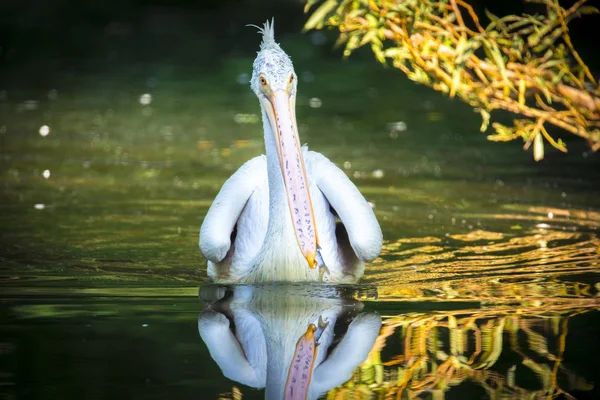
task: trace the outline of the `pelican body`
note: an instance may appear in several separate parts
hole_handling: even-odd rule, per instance
[[[200,230],[200,248],[208,263],[208,275],[217,282],[240,283],[256,283],[272,281],[302,281],[355,282],[363,275],[365,262],[370,262],[379,255],[382,244],[382,233],[372,208],[343,171],[321,154],[300,145],[295,113],[297,78],[290,58],[275,41],[273,25],[267,22],[260,30],[263,36],[261,46],[253,65],[251,88],[258,97],[261,108],[266,154],[252,159],[240,167],[225,183],[208,211]]]

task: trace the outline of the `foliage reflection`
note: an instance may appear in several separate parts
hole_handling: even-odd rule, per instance
[[[569,391],[591,391],[595,385],[568,368],[563,364],[570,318],[594,309],[596,305],[591,307],[572,308],[568,306],[559,306],[540,308],[506,308],[423,313],[408,313],[384,319],[382,330],[368,359],[354,374],[352,380],[328,394],[327,399],[374,398],[421,398],[425,396],[441,399],[454,389],[454,395],[460,392],[460,387],[470,387],[469,398],[479,391],[482,398],[551,398],[560,397],[573,398]]]

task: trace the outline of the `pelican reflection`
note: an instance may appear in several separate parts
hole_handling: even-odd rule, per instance
[[[200,336],[207,346],[211,355],[226,377],[245,385],[256,388],[265,388],[265,399],[314,399],[349,380],[354,369],[366,359],[378,336],[381,325],[381,317],[373,312],[361,312],[363,304],[354,298],[358,289],[341,286],[309,285],[288,285],[278,284],[254,286],[245,285],[225,286],[212,284],[201,287],[199,296],[205,303],[205,309],[199,314],[198,325]]]

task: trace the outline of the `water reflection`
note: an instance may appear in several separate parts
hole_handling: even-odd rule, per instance
[[[329,393],[327,398],[344,399],[374,396],[399,399],[429,398],[442,399],[448,395],[460,398],[575,398],[572,393],[584,394],[594,389],[594,384],[567,367],[573,361],[564,355],[568,346],[578,345],[567,339],[570,322],[573,317],[598,308],[597,303],[591,307],[558,306],[539,308],[504,308],[433,312],[411,312],[384,319],[382,330],[368,359],[346,384]]]
[[[589,324],[598,318],[599,303],[593,298],[571,299],[544,305],[499,305],[479,308],[472,303],[424,302],[391,302],[378,298],[378,290],[344,286],[293,285],[235,286],[206,285],[200,289],[200,298],[207,304],[198,321],[200,335],[225,376],[241,384],[256,388],[266,388],[266,399],[292,398],[304,398],[302,389],[293,396],[289,396],[290,368],[302,361],[311,369],[299,383],[306,383],[308,398],[346,399],[367,398],[415,399],[420,398],[577,398],[593,396],[595,385],[586,363],[577,353],[582,341],[590,340]],[[314,362],[298,349],[305,343],[312,323],[317,344]],[[249,390],[235,387],[231,394],[224,394],[219,398],[242,398]],[[383,323],[376,313],[362,311],[365,304],[375,306],[383,315]],[[319,325],[319,318],[328,323]]]
[[[541,304],[561,302],[565,298],[584,298],[597,297],[598,255],[600,241],[594,228],[599,218],[592,212],[587,212],[587,220],[575,210],[570,210],[571,221],[567,221],[562,209],[538,209],[531,207],[527,211],[538,213],[533,217],[529,216],[528,224],[536,224],[530,229],[515,224],[504,230],[493,231],[480,229],[472,230],[467,233],[447,234],[442,237],[430,236],[402,238],[385,243],[381,258],[372,265],[366,280],[381,285],[380,296],[391,298],[425,299],[429,298],[470,300],[496,304],[537,302]],[[554,226],[540,227],[541,222],[546,223],[548,211],[553,213]],[[520,216],[515,214],[510,219],[517,222]],[[491,215],[490,218],[503,219],[501,215]]]
[[[361,312],[363,304],[354,298],[358,291],[350,287],[336,286],[292,285],[234,286],[206,285],[200,288],[199,296],[207,305],[198,318],[198,327],[200,335],[225,376],[242,384],[256,388],[265,388],[266,399],[314,399],[350,379],[355,368],[366,359],[380,330],[381,322],[379,315],[373,312]]]

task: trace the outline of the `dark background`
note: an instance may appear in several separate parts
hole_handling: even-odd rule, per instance
[[[270,17],[276,17],[278,39],[300,33],[307,16],[303,12],[304,0],[234,0],[212,1],[190,0],[92,0],[83,1],[63,0],[0,0],[0,83],[7,89],[18,81],[18,85],[45,86],[56,72],[87,67],[111,68],[131,64],[165,63],[189,64],[207,68],[219,66],[219,60],[228,55],[253,54],[257,46],[254,29],[245,27],[246,24],[260,24]],[[599,64],[596,49],[600,19],[599,15],[587,15],[572,22],[570,28],[574,43],[592,69],[597,71]],[[542,11],[544,7],[519,0],[471,0],[483,23],[488,22],[482,10],[487,9],[499,16],[514,13]],[[318,48],[323,57],[341,57],[340,52],[327,45]],[[368,51],[362,51],[354,57],[373,57]],[[571,6],[574,1],[562,1],[563,7]],[[337,32],[330,31],[326,34],[333,38]],[[31,64],[35,68],[22,68]]]

